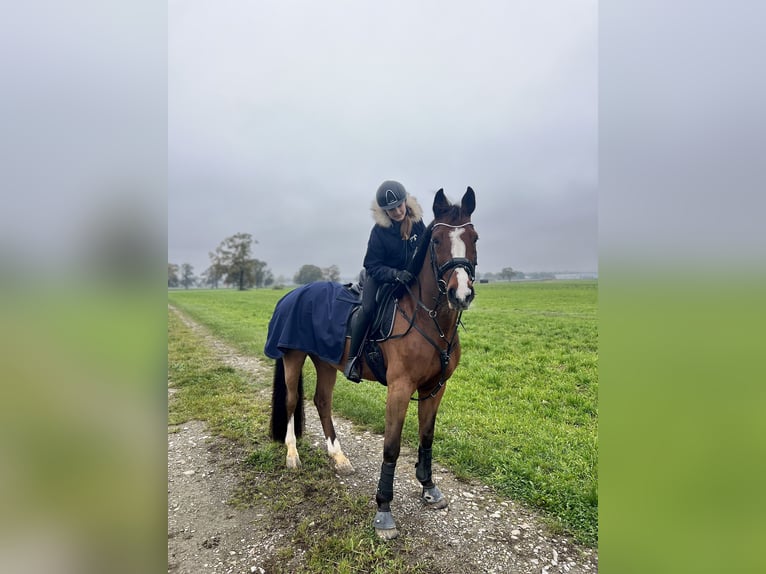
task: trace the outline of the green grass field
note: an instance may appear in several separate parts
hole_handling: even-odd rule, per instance
[[[572,535],[581,542],[596,545],[598,538],[597,458],[598,386],[597,281],[553,281],[549,282],[477,284],[477,299],[462,318],[467,330],[460,332],[463,352],[460,366],[450,380],[438,415],[433,458],[462,476],[477,478],[503,494],[542,510],[553,528]],[[169,301],[246,354],[262,357],[269,320],[275,304],[286,290],[258,290],[242,292],[226,290],[169,291]],[[348,383],[340,375],[335,397],[334,411],[380,433],[384,423],[385,388],[374,382]],[[411,408],[405,426],[404,441],[417,447],[416,408]],[[314,375],[308,361],[305,369],[308,397],[313,393]]]

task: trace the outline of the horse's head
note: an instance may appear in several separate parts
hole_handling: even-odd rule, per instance
[[[439,189],[435,197],[433,206],[434,220],[431,226],[431,241],[430,245],[432,266],[440,290],[446,294],[450,309],[461,311],[467,309],[475,295],[473,286],[475,269],[477,263],[476,244],[478,236],[471,222],[471,215],[475,208],[475,194],[471,187],[468,187],[459,205],[453,205],[446,198],[443,189]]]

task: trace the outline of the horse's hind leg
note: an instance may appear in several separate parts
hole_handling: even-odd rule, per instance
[[[337,370],[329,364],[322,361],[317,357],[311,356],[317,372],[317,382],[314,403],[318,412],[324,433],[328,455],[333,459],[336,472],[342,475],[348,475],[354,472],[353,467],[341,448],[340,442],[336,434],[332,417],[332,400],[334,388],[336,382]]]
[[[307,355],[302,351],[290,350],[283,356],[285,375],[285,381],[287,389],[286,399],[287,429],[285,440],[285,444],[287,448],[286,463],[287,468],[299,468],[301,464],[297,449],[297,436],[301,436],[303,423],[301,414],[303,406],[302,387],[299,383],[301,378],[303,364]],[[296,412],[301,409],[300,413]]]

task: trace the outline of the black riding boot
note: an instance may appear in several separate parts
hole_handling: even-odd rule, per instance
[[[350,346],[347,364],[344,370],[344,376],[348,379],[357,383],[361,381],[361,371],[359,365],[359,352],[367,331],[368,323],[367,315],[360,309],[352,318],[350,333]]]

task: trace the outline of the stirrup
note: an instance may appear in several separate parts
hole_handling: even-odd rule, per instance
[[[357,356],[349,359],[343,372],[344,376],[349,380],[358,384],[361,380],[361,374],[357,364],[359,357]]]

